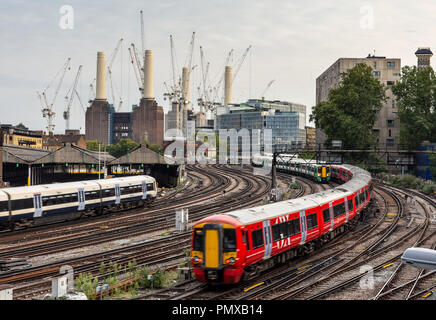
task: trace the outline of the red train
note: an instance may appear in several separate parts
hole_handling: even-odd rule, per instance
[[[275,203],[211,216],[198,221],[193,227],[191,255],[191,260],[196,278],[201,282],[226,284],[239,282],[243,276],[248,279],[262,271],[300,255],[306,254],[321,246],[356,223],[359,215],[367,206],[371,200],[372,180],[370,174],[365,170],[350,165],[332,166],[332,178],[345,183],[336,188],[296,199],[282,201]]]

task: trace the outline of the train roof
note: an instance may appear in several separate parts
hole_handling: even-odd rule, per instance
[[[263,205],[251,208],[239,210],[224,214],[232,217],[236,219],[245,225],[265,220],[270,219],[290,213],[298,212],[304,210],[315,207],[319,204],[306,197],[300,198],[278,202],[266,205]]]
[[[100,188],[99,184],[107,186],[108,185],[112,185],[116,183],[124,182],[131,183],[144,181],[144,179],[148,182],[154,182],[155,180],[153,177],[145,175],[141,175],[139,176],[134,176],[118,178],[86,180],[82,181],[61,183],[58,183],[39,185],[18,187],[6,188],[0,190],[4,192],[4,194],[8,194],[12,197],[22,196],[27,197],[31,197],[35,194],[39,193],[48,194],[59,194],[65,192],[77,192],[77,188],[83,188],[86,190],[99,190]]]
[[[339,167],[349,170],[353,175],[351,180],[335,188],[327,190],[295,199],[282,201],[266,205],[258,206],[253,208],[238,210],[224,214],[236,219],[245,225],[285,215],[286,214],[302,211],[348,196],[366,186],[371,180],[371,175],[366,171],[357,167],[349,165],[340,165]]]

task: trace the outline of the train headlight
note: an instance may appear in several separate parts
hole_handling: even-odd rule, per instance
[[[225,263],[228,264],[233,265],[236,261],[237,260],[233,257],[229,257],[231,258],[226,259]]]
[[[202,259],[197,256],[195,256],[192,258],[192,262],[195,264],[201,263],[202,261]]]

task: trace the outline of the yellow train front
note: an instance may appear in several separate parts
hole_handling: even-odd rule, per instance
[[[191,254],[191,260],[196,279],[201,282],[212,283],[235,283],[239,282],[244,272],[244,261],[245,251],[242,245],[244,241],[241,230],[243,226],[240,222],[229,216],[223,215],[219,215],[200,220],[193,227]]]
[[[319,182],[326,183],[324,182],[329,182],[331,177],[331,169],[330,165],[322,164],[318,164],[314,167],[316,168],[314,178]]]

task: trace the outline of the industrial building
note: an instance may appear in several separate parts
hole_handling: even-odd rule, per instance
[[[153,62],[153,54],[151,50],[146,50],[144,56],[144,75],[143,94],[138,106],[134,105],[131,112],[116,112],[114,106],[107,101],[106,88],[106,78],[105,55],[102,51],[97,53],[97,77],[96,98],[86,110],[85,131],[85,137],[87,141],[92,140],[96,140],[104,144],[116,144],[123,138],[129,138],[140,144],[145,140],[151,144],[162,145],[163,141],[164,127],[164,117],[163,108],[158,106],[154,97]]]

